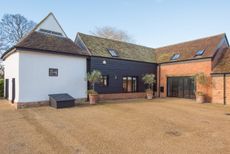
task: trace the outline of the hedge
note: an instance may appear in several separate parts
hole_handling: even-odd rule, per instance
[[[4,97],[4,80],[2,79],[0,79],[0,97]]]

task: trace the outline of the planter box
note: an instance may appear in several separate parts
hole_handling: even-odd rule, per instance
[[[56,108],[60,108],[73,107],[75,104],[75,99],[71,96],[68,94],[52,94],[50,95],[49,96],[49,101],[50,99],[49,105],[52,107]]]

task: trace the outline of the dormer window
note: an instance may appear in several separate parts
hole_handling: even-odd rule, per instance
[[[117,51],[114,49],[108,48],[110,49],[107,49],[111,56],[114,57],[118,57],[119,56]]]
[[[180,54],[174,54],[171,58],[171,60],[177,60],[180,56]]]
[[[204,50],[199,50],[197,51],[195,56],[199,56],[203,55],[203,54],[205,50],[203,49]]]
[[[59,36],[63,36],[62,33],[57,32],[44,29],[39,29],[40,32],[42,32],[50,34]]]

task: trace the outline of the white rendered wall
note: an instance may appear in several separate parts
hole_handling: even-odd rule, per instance
[[[75,98],[87,98],[87,82],[85,81],[86,73],[86,58],[79,57],[73,56],[68,56],[55,54],[41,53],[36,52],[20,51],[20,64],[19,73],[20,71],[19,78],[20,86],[19,88],[20,94],[18,102],[29,102],[44,101],[49,99],[47,94],[65,93],[69,94]],[[49,77],[49,68],[58,68],[58,77]]]
[[[5,72],[4,79],[8,79],[9,81],[9,91],[8,96],[9,100],[12,100],[12,79],[15,78],[15,102],[18,102],[19,98],[19,53],[17,52],[15,52],[5,59],[3,63],[4,63],[5,67]]]

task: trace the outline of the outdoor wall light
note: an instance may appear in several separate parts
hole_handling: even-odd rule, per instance
[[[101,62],[105,65],[107,63],[106,60],[104,60]]]
[[[117,80],[118,77],[117,76],[116,74],[114,78]]]

